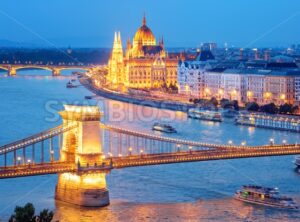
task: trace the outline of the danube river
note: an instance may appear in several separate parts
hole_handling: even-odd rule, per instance
[[[244,184],[252,184],[279,187],[282,193],[286,194],[296,199],[300,206],[300,174],[295,171],[293,163],[294,156],[283,156],[273,157],[187,163],[114,170],[107,176],[107,180],[111,202],[110,206],[100,209],[82,208],[60,202],[54,200],[54,193],[57,176],[51,175],[23,178],[0,180],[0,221],[7,221],[16,205],[23,205],[28,202],[32,202],[38,211],[44,208],[48,208],[55,211],[55,218],[60,221],[68,222],[123,221],[252,221],[300,221],[300,211],[293,211],[273,209],[246,204],[232,199],[234,192]],[[244,141],[249,145],[260,144],[266,144],[271,137],[278,143],[285,139],[289,143],[300,142],[299,134],[265,129],[258,129],[241,126],[236,126],[230,121],[215,124],[203,121],[187,119],[186,114],[179,112],[161,110],[122,103],[101,98],[96,100],[84,101],[84,95],[92,95],[84,88],[66,89],[65,85],[71,77],[57,77],[45,76],[43,71],[25,71],[19,76],[11,78],[0,74],[0,124],[1,128],[0,141],[1,145],[60,124],[60,120],[54,110],[62,109],[62,104],[84,102],[97,103],[104,112],[104,121],[141,131],[150,132],[152,124],[156,121],[170,122],[178,131],[175,137],[215,143],[227,143],[229,139],[238,144]]]

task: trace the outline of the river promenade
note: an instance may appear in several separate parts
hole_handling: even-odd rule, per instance
[[[155,98],[151,97],[132,95],[122,93],[104,88],[100,88],[94,85],[92,78],[89,77],[85,75],[81,77],[80,76],[79,80],[82,85],[92,92],[99,96],[105,97],[106,98],[115,100],[128,103],[156,108],[165,109],[176,111],[180,111],[187,112],[190,108],[194,108],[197,107],[193,104],[189,103],[185,103],[177,101],[173,101]]]

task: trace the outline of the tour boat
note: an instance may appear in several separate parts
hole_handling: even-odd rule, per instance
[[[85,99],[92,99],[94,97],[90,96],[85,96]]]
[[[66,85],[67,88],[75,88],[76,86],[71,83],[73,82],[69,81]]]
[[[154,123],[152,129],[153,130],[164,132],[169,133],[174,133],[178,132],[171,126],[166,124],[157,123]]]
[[[294,161],[294,164],[298,167],[296,168],[300,168],[300,156],[297,156]]]
[[[228,118],[235,118],[238,114],[238,112],[234,110],[229,109],[225,110],[227,109],[223,110],[222,115],[223,117]]]
[[[188,117],[196,119],[212,121],[217,122],[222,122],[222,116],[220,112],[216,111],[209,110],[195,109],[189,109],[188,112]]]
[[[279,195],[279,192],[277,188],[271,188],[259,186],[251,185],[246,185],[248,186],[243,186],[241,190],[238,190],[235,194],[235,199],[249,203],[257,204],[272,207],[287,209],[298,209],[298,207],[292,198]]]

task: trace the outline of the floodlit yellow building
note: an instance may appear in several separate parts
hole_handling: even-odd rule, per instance
[[[162,84],[173,85],[177,84],[177,58],[169,58],[167,52],[165,51],[163,37],[159,40],[158,45],[154,35],[151,30],[146,24],[146,19],[144,15],[141,27],[137,31],[135,34],[132,43],[129,38],[128,40],[125,54],[123,54],[122,44],[121,40],[120,33],[115,33],[115,36],[112,53],[108,65],[108,70],[107,81],[112,85],[116,86],[123,85],[132,88],[159,88]]]

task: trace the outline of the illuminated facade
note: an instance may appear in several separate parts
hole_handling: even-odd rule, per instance
[[[171,85],[169,84],[177,85],[177,59],[169,58],[167,52],[165,51],[163,38],[157,43],[156,39],[151,30],[146,24],[146,19],[144,16],[142,23],[142,25],[135,34],[132,43],[128,38],[125,55],[123,53],[120,33],[115,34],[115,39],[111,57],[108,64],[109,68],[107,79],[111,84],[112,86],[117,85],[123,85],[132,88],[158,88],[164,84]]]
[[[110,82],[114,84],[116,84],[123,81],[122,80],[124,79],[123,73],[124,75],[124,69],[123,52],[121,39],[120,32],[116,33],[115,32],[113,48],[111,57],[109,61],[108,66],[109,70],[108,70]]]
[[[207,70],[200,66],[191,66],[187,68],[181,63],[178,68],[178,72],[179,94],[188,95],[192,97],[208,99],[214,97],[218,99],[222,99],[237,100],[239,103],[244,104],[248,102],[256,102],[260,105],[271,103],[278,105],[286,103],[298,105],[300,104],[300,89],[299,70],[269,70],[263,69],[259,70],[255,69],[217,69]]]

